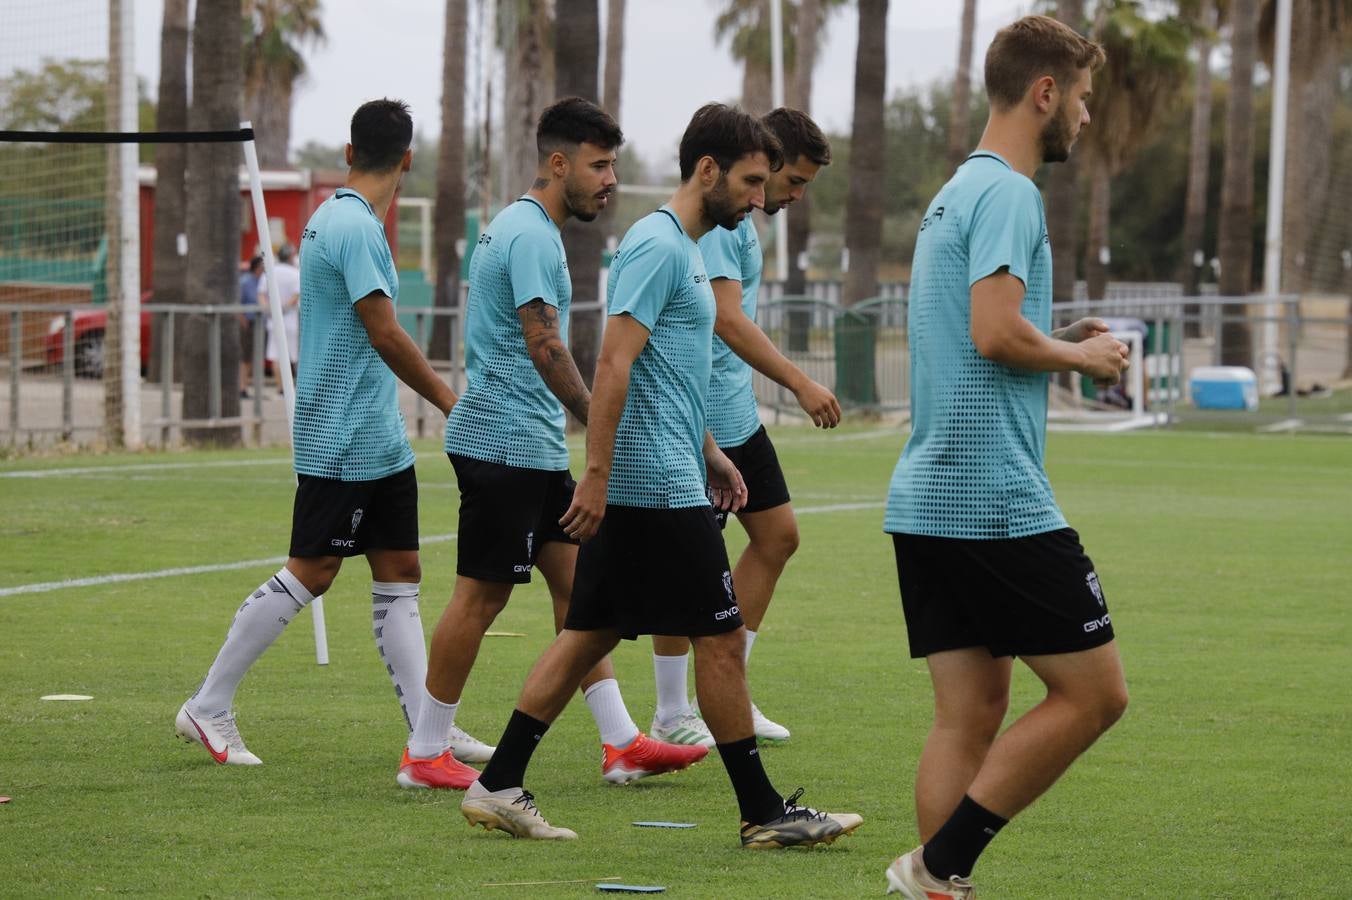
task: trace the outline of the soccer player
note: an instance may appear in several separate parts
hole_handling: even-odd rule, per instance
[[[758,405],[752,386],[752,368],[793,391],[800,405],[817,427],[834,428],[842,416],[836,397],[790,362],[754,322],[763,263],[761,247],[750,215],[732,229],[714,227],[698,241],[717,304],[712,369],[708,399],[708,428],[719,447],[735,465],[747,483],[748,502],[736,515],[750,539],[732,573],[747,637],[745,655],[747,662],[778,579],[800,540],[787,486],[772,442],[760,422]],[[763,212],[772,216],[801,198],[819,170],[830,162],[830,145],[816,124],[801,111],[779,107],[761,121],[781,141],[785,163],[766,180]],[[669,741],[711,746],[714,742],[705,724],[688,704],[686,638],[654,637],[654,666],[657,688],[657,706],[651,734]],[[756,738],[763,742],[783,742],[791,736],[787,728],[767,718],[753,702],[751,709]],[[718,513],[719,526],[726,524],[726,513]]]
[[[615,121],[596,105],[577,97],[560,100],[544,111],[537,126],[538,172],[532,189],[492,220],[472,258],[465,339],[468,388],[447,421],[445,449],[456,472],[461,495],[456,583],[452,599],[434,632],[426,690],[410,744],[410,761],[398,780],[409,787],[468,787],[478,773],[468,767],[454,783],[422,780],[417,772],[419,757],[438,758],[448,749],[464,762],[486,762],[494,751],[453,725],[458,705],[485,632],[507,603],[514,585],[528,583],[535,566],[543,573],[553,599],[556,628],[562,628],[572,590],[578,546],[558,523],[572,501],[574,485],[568,469],[564,405],[584,424],[588,421],[590,396],[567,345],[571,285],[560,228],[569,217],[590,222],[605,208],[616,186],[614,164],[623,136]],[[580,682],[603,743],[602,772],[607,782],[622,783],[687,767],[707,755],[707,748],[662,743],[641,734],[625,707],[609,659],[604,657]]]
[[[437,376],[395,318],[399,281],[382,225],[403,174],[411,167],[412,120],[404,102],[384,99],[364,103],[353,116],[346,158],[351,168],[345,185],[315,211],[302,234],[301,271],[302,350],[294,413],[294,467],[298,476],[288,562],[243,602],[203,683],[176,714],[176,732],[187,741],[200,743],[221,764],[258,765],[261,761],[241,739],[231,708],[242,677],[302,608],[329,589],[345,558],[364,554],[372,574],[373,635],[411,729],[428,664],[418,604],[421,573],[418,552],[417,488],[413,454],[398,405],[396,376],[446,414],[458,399],[449,386]]]
[[[762,767],[751,722],[743,656],[745,637],[722,537],[713,516],[705,478],[718,505],[738,509],[746,502],[746,487],[736,470],[705,430],[705,402],[711,364],[715,302],[696,242],[712,227],[732,228],[764,200],[764,183],[781,156],[777,140],[753,117],[717,103],[698,110],[682,138],[679,154],[682,183],[666,206],[635,223],[621,243],[612,266],[608,290],[608,321],[598,362],[588,426],[586,468],[561,523],[565,532],[584,542],[579,553],[573,593],[564,629],[533,668],[492,760],[460,805],[469,822],[536,839],[575,839],[576,833],[547,823],[522,785],[531,753],[586,673],[625,637],[647,634],[689,635],[694,643],[697,692],[739,802],[744,846],[762,848],[830,842],[860,825],[858,815],[821,813],[798,805],[801,789],[786,800],[774,789]]]
[[[933,199],[921,224],[914,257],[908,321],[912,379],[912,431],[891,479],[884,529],[892,535],[911,655],[926,660],[935,693],[935,717],[919,762],[915,791],[921,846],[895,860],[886,872],[889,888],[915,900],[971,896],[970,874],[980,853],[1007,821],[1035,800],[1124,712],[1128,696],[1104,596],[1092,563],[1057,507],[1043,466],[1049,372],[1075,371],[1108,385],[1117,382],[1126,366],[1127,350],[1098,319],[1084,319],[1050,334],[1052,269],[1041,194],[1032,179],[1041,163],[1064,161],[1088,116],[1091,76],[1104,62],[1103,49],[1052,18],[1030,15],[998,32],[984,62],[991,114],[979,146]],[[1046,697],[1001,733],[1015,655],[1045,684]]]

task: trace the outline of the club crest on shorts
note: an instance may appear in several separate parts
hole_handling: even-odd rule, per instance
[[[526,536],[526,554],[528,561],[531,557],[533,548],[533,531],[529,531]]]
[[[363,516],[363,508],[358,508],[353,511],[351,522],[351,534],[355,535],[355,533],[359,526]]]
[[[1105,606],[1102,590],[1095,572],[1092,571],[1086,575],[1086,582],[1087,586],[1101,607]]]
[[[722,575],[722,583],[730,603],[735,603],[735,598],[733,588],[732,576],[730,571],[725,571]]]

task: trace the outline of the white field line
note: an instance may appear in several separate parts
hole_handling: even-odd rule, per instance
[[[291,458],[224,460],[174,463],[150,463],[102,466],[73,467],[38,469],[25,469],[0,472],[0,478],[28,478],[32,479],[81,475],[100,475],[108,473],[146,472],[151,473],[162,471],[283,465],[291,466]]]
[[[251,568],[261,568],[286,563],[287,556],[272,557],[186,567],[179,567],[143,572],[120,573],[14,586],[0,589],[0,597],[47,592],[74,588],[102,586],[109,584],[183,576],[188,576]],[[884,504],[880,502],[863,503],[844,503],[801,508],[794,511],[799,514],[823,513],[882,508]],[[432,544],[448,542],[456,539],[456,533],[421,537],[420,544]]]

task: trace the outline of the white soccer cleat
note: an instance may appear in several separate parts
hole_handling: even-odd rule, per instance
[[[662,723],[655,717],[652,722],[649,735],[653,738],[664,743],[699,746],[713,749],[716,743],[704,720],[692,711],[687,711],[668,723]]]
[[[461,804],[461,811],[471,826],[481,825],[487,830],[500,829],[515,837],[543,840],[570,840],[578,837],[571,829],[554,827],[545,820],[535,805],[533,795],[519,786],[490,793],[477,779],[468,789]]]
[[[783,726],[767,718],[753,702],[751,708],[755,736],[759,742],[776,743],[787,741],[790,737],[790,731]]]
[[[452,726],[449,741],[449,749],[456,760],[465,763],[485,763],[490,760],[496,748],[485,743],[472,736],[457,726]]]
[[[180,709],[175,719],[175,729],[178,736],[187,742],[201,744],[210,754],[216,763],[224,765],[262,765],[262,760],[247,749],[240,735],[233,715],[228,710],[211,717],[193,715],[185,703]]]
[[[899,857],[885,870],[888,884],[887,894],[899,893],[907,900],[966,900],[974,896],[974,887],[968,879],[956,877],[941,881],[927,870],[923,862],[923,846]]]

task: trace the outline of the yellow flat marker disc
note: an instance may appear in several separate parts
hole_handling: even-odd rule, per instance
[[[93,699],[91,695],[71,694],[51,694],[42,696],[40,699],[46,701],[88,701]]]
[[[486,631],[484,637],[523,637],[528,636],[524,633],[498,631]]]

